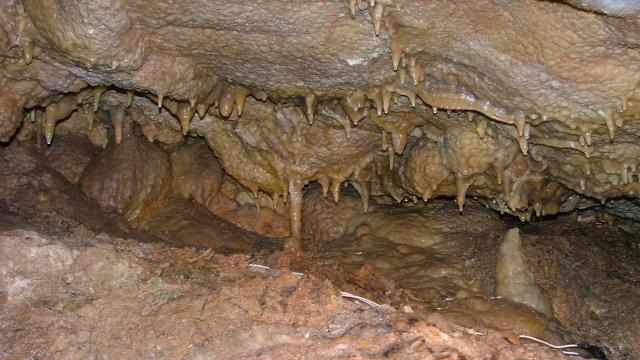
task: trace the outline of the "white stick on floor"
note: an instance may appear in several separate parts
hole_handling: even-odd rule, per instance
[[[380,304],[360,296],[350,293],[342,291],[340,291],[340,295],[345,298],[349,298],[352,299],[357,300],[369,306],[374,307],[378,307],[381,305]],[[270,269],[270,267],[258,264],[249,264],[250,267],[260,269],[266,270]],[[302,276],[305,274],[298,272],[292,272],[294,275],[298,276]]]

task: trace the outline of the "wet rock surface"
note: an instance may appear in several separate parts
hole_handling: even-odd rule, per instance
[[[95,158],[86,167],[80,180],[80,186],[86,195],[107,211],[116,212],[125,215],[128,221],[138,226],[142,224],[156,211],[161,207],[169,193],[172,180],[171,165],[168,154],[158,147],[145,141],[141,137],[128,133],[122,138],[122,142],[117,145],[113,144]]]
[[[166,1],[152,6],[140,0],[93,1],[11,0],[0,2],[0,255],[1,357],[100,358],[241,358],[395,357],[400,358],[549,358],[560,354],[529,343],[523,348],[518,335],[532,335],[557,344],[582,340],[601,345],[612,358],[639,358],[640,350],[630,334],[638,333],[638,262],[640,91],[640,12],[634,1],[478,1],[354,0],[230,2],[226,1]],[[370,310],[342,300],[337,289],[363,295],[387,306]],[[248,261],[258,261],[280,270],[261,272]]]
[[[0,354],[9,359],[37,356],[44,358],[137,358],[141,357],[196,358],[215,356],[226,358],[326,358],[346,356],[412,358],[439,357],[548,359],[562,356],[540,345],[517,338],[521,335],[534,336],[556,344],[584,341],[601,346],[612,358],[633,359],[639,350],[628,335],[638,331],[640,322],[635,313],[640,287],[637,283],[638,223],[614,219],[607,212],[588,210],[580,215],[524,224],[471,201],[461,215],[454,200],[395,204],[393,199],[373,198],[365,214],[356,186],[339,188],[340,202],[323,194],[321,185],[310,188],[304,202],[305,253],[281,252],[283,238],[270,238],[244,230],[219,217],[196,201],[169,197],[144,225],[136,229],[121,214],[104,212],[48,164],[46,153],[36,151],[34,144],[16,143],[0,150],[3,160],[16,175],[6,178],[1,204],[0,289],[2,312]],[[526,291],[510,300],[496,297],[498,252],[508,228],[521,227],[521,252],[531,281],[548,297],[552,312],[545,315],[528,306]],[[339,297],[341,289],[386,305],[376,309]],[[58,201],[32,205],[27,188],[58,197]],[[233,192],[223,183],[219,193],[231,201]],[[270,265],[269,271],[249,264]],[[238,251],[248,255],[228,255]]]

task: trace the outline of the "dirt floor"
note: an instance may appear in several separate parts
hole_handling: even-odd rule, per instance
[[[321,190],[311,185],[305,196],[304,215],[305,253],[281,252],[282,240],[242,229],[191,201],[174,199],[153,217],[146,228],[132,228],[123,216],[101,210],[33,148],[14,144],[0,149],[0,159],[8,172],[0,180],[0,359],[322,359],[326,358],[471,359],[566,359],[561,352],[518,337],[527,334],[558,344],[585,342],[599,346],[610,359],[640,359],[640,315],[637,310],[640,297],[640,225],[592,211],[523,223],[471,202],[461,215],[452,199],[397,205],[372,202],[367,215],[353,189],[344,187],[339,204],[322,196]],[[497,251],[508,228],[520,227],[524,254],[533,276],[552,306],[553,317],[543,315],[526,306],[495,296]],[[343,290],[381,304],[376,306],[340,296]]]

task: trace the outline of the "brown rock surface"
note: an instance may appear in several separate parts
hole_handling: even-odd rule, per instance
[[[0,209],[17,223],[63,233],[81,224],[106,233],[145,240],[259,254],[281,243],[298,254],[277,253],[272,263],[296,265],[315,274],[427,318],[506,332],[513,343],[524,330],[561,342],[576,334],[594,341],[603,336],[611,354],[632,357],[640,352],[624,335],[637,328],[638,317],[626,314],[637,299],[635,225],[618,225],[597,206],[626,218],[640,220],[640,6],[634,1],[608,0],[522,1],[349,0],[171,1],[0,0]],[[136,357],[206,357],[226,342],[234,344],[224,356],[321,357],[349,355],[415,357],[470,357],[467,345],[488,356],[515,357],[497,337],[484,344],[473,335],[449,352],[440,349],[438,341],[456,336],[433,325],[380,325],[388,321],[405,321],[392,314],[363,315],[368,325],[332,337],[300,338],[286,321],[299,322],[314,329],[349,318],[341,301],[330,296],[334,288],[316,279],[259,279],[245,270],[231,288],[249,287],[238,305],[211,310],[208,315],[239,322],[245,315],[254,331],[243,338],[205,324],[178,327],[199,344],[183,342],[170,349],[136,348]],[[8,342],[65,357],[99,357],[92,347],[114,350],[108,356],[121,357],[117,350],[133,344],[150,344],[169,331],[169,313],[183,314],[185,323],[194,322],[192,305],[205,315],[208,302],[230,304],[230,296],[205,292],[208,285],[171,284],[189,295],[156,302],[153,285],[123,284],[168,318],[145,320],[159,334],[131,334],[133,341],[113,335],[113,329],[135,326],[123,317],[105,325],[105,332],[85,334],[88,324],[104,317],[89,295],[76,308],[69,299],[60,301],[78,326],[40,346],[12,331]],[[523,254],[533,261],[532,280],[548,294],[556,320],[505,300],[492,298],[495,249],[514,219],[479,209],[480,204],[534,223],[523,229]],[[102,252],[86,259],[117,256],[126,274],[140,280],[139,263],[85,234],[81,236]],[[56,243],[61,259],[41,259],[52,275],[82,257],[72,245]],[[37,337],[56,302],[47,300],[33,319],[29,336]],[[576,223],[559,216],[553,227],[540,219],[584,208]],[[80,288],[102,278],[79,264]],[[31,317],[21,306],[11,308],[14,324]],[[30,233],[26,247],[47,246],[37,233]],[[6,268],[34,279],[40,276],[34,269]],[[109,288],[105,294],[126,303],[126,293]],[[290,299],[293,283],[304,288],[302,299]],[[4,233],[4,241],[17,250],[16,233]],[[45,285],[39,301],[58,290]],[[379,343],[370,342],[379,331],[389,336]],[[454,199],[458,207],[443,206],[441,198]],[[4,257],[20,260],[25,248]],[[593,262],[585,271],[579,256]],[[323,295],[327,302],[313,302],[308,298]],[[131,306],[143,314],[146,308],[139,303]],[[221,331],[220,340],[204,335]],[[565,224],[563,235],[549,238]],[[618,242],[606,243],[609,232]],[[194,298],[210,300],[195,306]],[[304,323],[305,314],[318,323]]]
[[[127,131],[119,145],[113,144],[91,161],[87,166],[80,180],[80,185],[85,194],[105,210],[124,214],[129,221],[136,226],[140,226],[162,207],[171,189],[171,165],[168,154],[158,147]]]

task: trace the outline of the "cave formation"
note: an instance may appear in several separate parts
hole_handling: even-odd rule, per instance
[[[0,6],[0,163],[0,358],[104,359],[113,358],[273,358],[558,359],[574,356],[621,359],[640,359],[640,167],[640,3],[631,0],[513,1],[352,0],[170,1],[3,0]],[[565,349],[555,349],[534,339],[557,345],[575,344]]]

